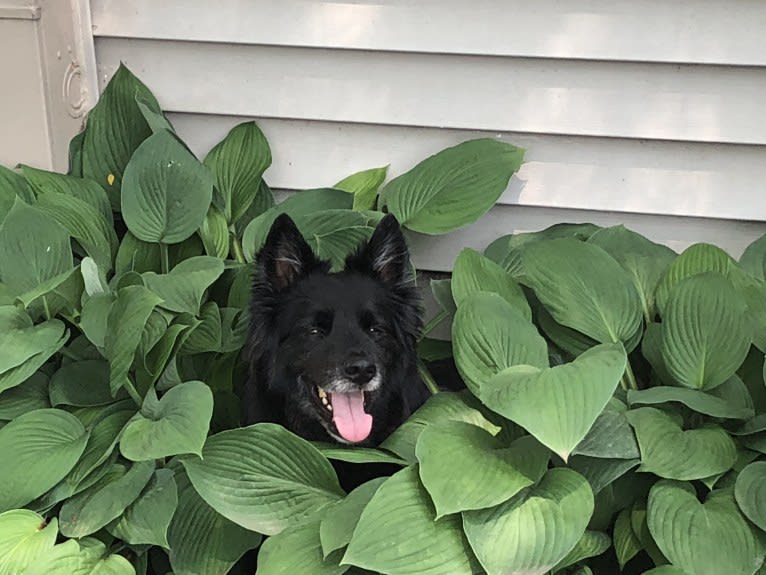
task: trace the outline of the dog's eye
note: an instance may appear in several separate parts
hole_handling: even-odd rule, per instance
[[[315,336],[316,335],[321,335],[322,331],[319,327],[318,327],[312,326],[314,327],[310,327],[308,331],[309,335]]]
[[[383,329],[379,326],[375,325],[372,325],[367,328],[368,333],[373,334],[379,334],[383,333]]]

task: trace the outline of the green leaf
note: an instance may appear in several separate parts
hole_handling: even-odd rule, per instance
[[[655,295],[657,308],[664,317],[666,305],[672,289],[686,279],[705,272],[716,272],[721,275],[728,277],[736,266],[736,262],[723,250],[715,246],[704,243],[698,243],[690,246],[676,258],[666,270],[659,284]]]
[[[327,459],[356,463],[388,463],[402,466],[406,466],[408,462],[402,459],[397,456],[380,449],[351,446],[345,446],[335,443],[327,443],[311,442]]]
[[[766,531],[766,462],[760,461],[750,464],[741,471],[737,478],[734,492],[736,500],[742,512],[746,517],[763,531]]]
[[[601,343],[616,342],[628,342],[640,328],[642,319],[642,308],[641,301],[630,275],[610,256],[597,246],[569,238],[543,241],[526,246],[522,256],[524,275],[523,282],[533,289],[536,295],[557,322],[582,333]]]
[[[533,438],[529,436],[522,437],[508,447],[481,428],[462,422],[445,422],[427,427],[419,436],[416,451],[419,462],[420,477],[434,504],[437,519],[445,515],[463,511],[491,507],[509,499],[524,488],[538,481],[545,472],[549,458],[549,452]]]
[[[222,321],[220,311],[216,303],[212,301],[208,301],[201,308],[200,314],[201,323],[191,331],[181,350],[183,354],[192,354],[220,350],[222,343]]]
[[[247,550],[257,547],[262,535],[245,529],[226,519],[205,503],[194,489],[185,473],[180,472],[175,475],[178,486],[178,506],[168,530],[168,540],[170,545],[169,558],[175,575],[221,575],[228,573],[230,569]]]
[[[35,196],[29,187],[26,181],[21,175],[10,169],[0,165],[0,226],[11,209],[17,197],[30,204],[35,202]]]
[[[455,361],[458,369],[467,386],[473,393],[478,395],[481,388],[491,377],[508,367],[522,364],[543,367],[548,365],[547,345],[534,326],[518,310],[496,293],[478,292],[465,299],[458,309],[452,327],[452,338]]]
[[[613,533],[613,542],[619,565],[622,571],[626,564],[642,550],[642,546],[640,541],[633,531],[631,524],[630,509],[624,509],[619,514],[615,522]]]
[[[621,344],[602,344],[582,354],[574,362],[542,370],[534,367],[525,365],[508,368],[494,377],[482,387],[481,398],[484,405],[525,428],[541,442],[555,452],[565,461],[577,445],[586,435],[610,399],[618,385],[626,366],[626,356]]]
[[[32,511],[21,509],[16,509],[0,513],[0,575],[16,575],[24,572],[37,558],[46,554],[54,547],[58,531],[56,518],[52,519],[50,523],[46,523],[43,517]]]
[[[739,263],[743,270],[750,274],[754,277],[761,280],[766,280],[766,234],[749,244],[740,258]]]
[[[229,253],[229,228],[225,216],[216,207],[211,205],[207,213],[204,221],[199,230],[199,234],[204,246],[207,255],[223,259],[227,258]]]
[[[18,295],[35,289],[41,284],[71,270],[73,266],[73,258],[70,244],[69,235],[63,227],[53,221],[40,210],[17,199],[0,228],[0,279],[13,293]]]
[[[379,488],[363,511],[341,563],[352,565],[379,572],[422,575],[444,573],[455,575],[476,573],[478,567],[462,532],[458,516],[449,516],[435,520],[434,511],[427,493],[419,483],[417,470],[409,466],[385,481]]]
[[[236,125],[219,144],[209,152],[204,161],[205,166],[209,168],[216,178],[216,186],[225,198],[224,215],[229,223],[234,223],[246,212],[258,194],[262,175],[271,164],[272,158],[268,141],[255,122],[251,121]]]
[[[720,427],[714,426],[697,429],[683,430],[671,416],[657,409],[646,407],[628,411],[627,416],[636,433],[640,448],[642,461],[639,471],[653,473],[663,478],[683,480],[701,479],[726,471],[732,467],[737,457],[736,445],[729,435]]]
[[[526,319],[531,321],[532,315],[529,305],[522,290],[500,266],[474,250],[466,248],[460,252],[455,262],[451,282],[451,288],[454,301],[459,307],[472,293],[484,291],[497,293],[518,310]]]
[[[332,466],[311,444],[277,425],[265,423],[223,432],[208,438],[202,453],[202,460],[187,459],[182,461],[192,483],[205,501],[225,517],[246,528],[268,535],[276,534],[307,515],[339,499],[342,493]],[[222,481],[228,486],[221,490]]]
[[[61,508],[59,516],[61,533],[67,537],[80,538],[96,532],[120,516],[130,504],[137,499],[152,476],[155,465],[153,461],[132,464],[129,468],[116,463],[105,476],[95,484],[84,491],[67,500]]]
[[[124,391],[113,396],[109,384],[109,363],[103,360],[84,360],[72,362],[62,366],[52,377],[50,383],[50,399],[53,406],[66,405],[84,407],[106,405],[126,397]]]
[[[605,488],[609,486],[640,463],[640,459],[610,459],[580,455],[572,455],[567,462],[568,467],[577,472],[585,478],[591,486],[593,493],[597,495]]]
[[[557,468],[548,471],[539,484],[494,508],[463,513],[463,521],[466,534],[480,562],[489,575],[520,573],[531,575],[542,575],[552,569],[573,549],[584,533],[594,507],[593,494],[587,481],[575,472],[565,468]]]
[[[129,229],[138,239],[148,242],[171,244],[180,243],[192,235],[203,223],[212,199],[213,178],[209,171],[169,132],[161,131],[147,138],[138,148],[125,169],[121,202],[123,217]]]
[[[153,104],[159,109],[156,100],[147,87],[136,78],[122,63],[101,94],[98,102],[89,113],[82,146],[82,173],[84,177],[94,180],[106,190],[113,209],[120,210],[120,191],[124,172],[133,153],[146,138],[151,135],[151,130],[144,118],[136,102],[136,95]]]
[[[161,302],[161,298],[142,286],[130,286],[120,289],[108,317],[107,330],[104,344],[105,348],[104,353],[110,363],[110,388],[113,395],[130,382],[128,375],[146,323],[154,307]]]
[[[72,415],[59,409],[42,409],[29,412],[15,419],[0,430],[0,461],[6,462],[0,469],[0,512],[25,505],[49,490],[68,474],[83,453],[88,436],[82,424]]]
[[[0,393],[0,420],[10,421],[30,411],[47,408],[51,406],[49,401],[48,390],[48,378],[43,372],[36,372],[27,380],[23,383],[13,388]]]
[[[361,485],[353,490],[342,500],[332,504],[323,511],[319,532],[323,558],[327,558],[331,553],[347,546],[350,541],[364,509],[387,477],[379,477]]]
[[[167,119],[160,108],[157,101],[152,98],[146,98],[144,94],[137,93],[135,97],[136,103],[142,115],[153,133],[164,130],[175,132],[173,126]]]
[[[333,188],[339,189],[345,191],[354,195],[353,208],[356,211],[372,210],[375,208],[378,191],[387,176],[388,165],[383,167],[369,169],[354,173],[335,184]]]
[[[57,320],[52,320],[36,325],[25,312],[13,306],[0,306],[0,373],[4,373],[21,365],[58,342],[64,334],[64,324]],[[0,387],[0,392],[5,388]]]
[[[127,231],[123,237],[115,258],[115,272],[118,276],[129,271],[134,271],[138,273],[143,273],[149,271],[158,271],[161,269],[160,252],[160,248],[159,244],[144,242],[135,237],[130,231]]]
[[[429,234],[441,234],[457,229],[475,221],[492,207],[507,187],[511,176],[520,168],[525,150],[497,140],[485,138],[467,141],[442,151],[424,160],[408,172],[391,180],[381,192],[383,202],[402,225],[414,231]]]
[[[441,392],[432,396],[405,422],[383,441],[380,447],[396,454],[409,463],[417,463],[416,450],[416,445],[420,435],[428,426],[446,421],[462,421],[484,429],[494,436],[501,430],[486,418],[478,409],[482,406],[474,397],[466,392],[461,393],[449,392]]]
[[[251,221],[244,231],[242,238],[242,246],[245,257],[251,263],[261,248],[274,221],[280,215],[285,213],[295,220],[325,210],[348,209],[352,207],[353,198],[347,193],[341,190],[326,188],[302,191],[295,193],[279,204],[271,208]]]
[[[205,291],[224,271],[223,261],[218,258],[209,256],[197,256],[183,261],[177,265],[168,274],[157,274],[153,272],[147,272],[142,275],[147,287],[164,300],[158,305],[165,309],[176,312],[185,312],[195,315],[199,312],[201,301]]]
[[[73,540],[57,545],[45,556],[37,561],[23,575],[135,575],[136,571],[129,561],[123,556],[115,554],[109,554],[104,543],[93,538],[84,538],[78,542]]]
[[[551,573],[558,573],[563,569],[586,559],[602,555],[611,545],[611,541],[608,535],[604,533],[596,531],[586,531],[575,546],[554,568]]]
[[[675,402],[680,403],[695,411],[712,417],[726,419],[748,419],[754,416],[754,409],[732,403],[710,393],[691,389],[665,386],[661,386],[643,390],[628,390],[628,402],[632,405],[649,405]],[[724,384],[711,391],[717,392]]]
[[[208,432],[213,410],[213,395],[210,389],[204,382],[191,381],[176,386],[167,391],[160,400],[152,388],[147,393],[140,413],[125,427],[120,442],[120,450],[126,458],[135,461],[142,461],[189,453],[200,455]]]
[[[752,530],[738,510],[731,492],[727,491],[712,492],[704,504],[700,503],[690,485],[667,481],[660,481],[652,487],[649,495],[647,519],[650,532],[662,552],[675,566],[695,575],[753,575],[762,564],[766,555],[766,546],[762,538]]]
[[[599,415],[585,437],[576,446],[572,453],[601,458],[634,459],[640,456],[637,441],[623,410],[610,409],[608,405]]]
[[[745,304],[741,296],[727,279],[714,272],[691,277],[679,284],[670,292],[663,317],[661,350],[665,365],[670,375],[681,385],[695,389],[712,389],[730,378],[745,360],[751,344],[751,333],[747,321]]]
[[[308,242],[315,254],[321,259],[329,260],[333,265],[333,269],[337,270],[342,268],[347,256],[356,250],[359,244],[369,239],[374,229],[366,226],[366,218],[360,213],[348,210],[323,210],[319,212],[298,217],[295,223]]]
[[[114,535],[124,541],[133,545],[157,545],[168,549],[167,531],[178,503],[177,490],[173,472],[169,469],[157,469],[137,499],[127,507],[123,514],[109,530]]]
[[[112,227],[95,208],[78,198],[58,193],[47,193],[39,195],[36,207],[51,220],[56,222],[65,228],[72,237],[81,245],[88,255],[92,257],[98,267],[107,272],[112,269],[112,261],[118,245],[116,235]]]
[[[637,233],[627,229],[620,225],[596,231],[587,241],[601,248],[616,260],[629,274],[640,296],[645,319],[649,321],[655,317],[654,295],[658,284],[665,270],[676,257],[676,253],[666,246],[655,243]]]
[[[348,566],[341,566],[337,564],[337,559],[324,558],[319,534],[320,519],[313,519],[287,529],[265,541],[258,552],[258,575],[279,575],[287,573],[309,573],[313,575],[340,575],[348,571]]]

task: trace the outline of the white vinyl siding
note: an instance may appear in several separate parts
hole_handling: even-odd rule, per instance
[[[766,33],[766,3],[743,0],[593,0],[580,2],[500,0],[362,0],[353,2],[280,0],[204,2],[200,0],[90,0],[101,86],[122,60],[149,85],[189,146],[201,156],[237,122],[255,118],[270,140],[275,162],[265,176],[272,187],[286,191],[331,184],[357,170],[389,164],[394,176],[442,148],[476,136],[498,137],[528,149],[525,164],[495,208],[476,224],[442,238],[413,237],[418,265],[430,269],[449,269],[456,253],[465,245],[480,248],[506,232],[535,230],[561,221],[589,221],[604,225],[622,223],[678,250],[695,241],[717,242],[738,257],[745,245],[766,231]]]

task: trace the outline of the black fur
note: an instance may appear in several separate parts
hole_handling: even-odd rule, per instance
[[[331,415],[317,396],[317,386],[327,390],[352,388],[366,389],[379,381],[378,388],[365,393],[365,411],[373,416],[371,433],[359,444],[376,446],[407,418],[429,395],[418,375],[416,342],[422,328],[421,304],[411,271],[407,246],[396,219],[390,214],[381,220],[370,239],[346,260],[344,270],[330,273],[330,264],[317,258],[291,219],[284,214],[276,219],[257,258],[250,310],[251,322],[247,351],[251,375],[245,389],[245,423],[268,421],[278,423],[308,440],[341,441]]]

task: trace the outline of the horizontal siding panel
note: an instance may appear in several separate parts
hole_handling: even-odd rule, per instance
[[[608,211],[739,219],[766,219],[766,196],[754,193],[754,182],[766,182],[766,147],[715,144],[696,144],[614,139],[502,134],[502,139],[527,149],[526,161],[498,202],[502,204],[577,209],[602,209]],[[269,184],[277,188],[302,189],[333,184],[354,171],[390,164],[390,177],[404,173],[420,160],[444,148],[474,137],[497,137],[496,133],[468,132],[452,130],[271,119],[257,119],[272,146],[273,164],[267,173]],[[181,136],[201,159],[235,125],[250,118],[191,114],[169,114],[170,119]]]
[[[766,74],[763,69],[696,66],[416,54],[119,39],[98,39],[96,45],[101,78],[109,77],[122,59],[155,91],[163,106],[170,111],[498,131],[753,144],[766,144],[766,119],[763,96],[766,92]]]
[[[477,222],[467,227],[443,236],[426,236],[418,234],[408,234],[414,263],[418,269],[437,271],[450,271],[459,251],[466,247],[482,250],[493,240],[505,234],[540,230],[554,224],[563,222],[578,223],[588,222],[603,226],[622,224],[656,242],[665,244],[679,252],[695,242],[708,242],[717,244],[737,259],[748,244],[766,233],[766,223],[650,215],[626,214],[609,212],[527,207],[496,206]]]
[[[557,58],[746,65],[766,65],[766,3],[750,0],[588,0],[573,2],[558,0],[443,0],[437,4],[402,0],[333,1],[329,0],[267,0],[251,3],[234,0],[207,2],[176,0],[92,0],[94,35],[102,37],[115,37],[373,50]]]

